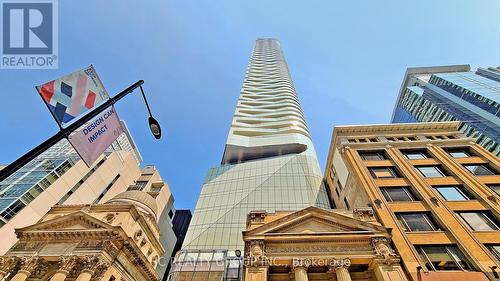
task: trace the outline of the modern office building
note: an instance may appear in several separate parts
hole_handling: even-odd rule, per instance
[[[127,189],[141,174],[138,160],[140,156],[128,133],[123,133],[113,144],[89,169],[66,139],[62,140],[39,156],[22,167],[0,183],[0,236],[3,240],[0,244],[0,254],[5,253],[17,240],[14,229],[24,227],[34,224],[40,219],[56,204],[83,204],[98,203],[102,198],[107,199]]]
[[[322,183],[322,176],[308,129],[278,39],[257,39],[236,108],[220,166],[209,170],[202,188],[182,249],[198,255],[196,251],[203,250],[210,252],[220,250],[228,251],[228,256],[234,255],[235,250],[243,251],[244,245],[242,233],[246,226],[246,215],[252,210],[263,209],[271,212],[277,210],[296,210],[311,206],[329,208],[328,197]]]
[[[455,65],[453,66],[426,67],[408,68],[403,81],[392,117],[392,123],[434,122],[441,121],[462,121],[460,129],[466,136],[474,138],[478,143],[495,155],[500,156],[500,67],[480,68],[472,72],[469,65]]]
[[[330,148],[325,174],[325,181],[336,207],[352,210],[371,207],[382,226],[391,229],[391,245],[400,259],[409,279],[414,281],[429,280],[498,280],[500,259],[500,160],[458,129],[464,128],[456,121],[452,122],[351,126],[335,127]]]

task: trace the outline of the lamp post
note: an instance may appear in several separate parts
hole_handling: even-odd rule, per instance
[[[0,182],[5,179],[20,168],[38,156],[46,150],[64,138],[66,138],[74,131],[118,101],[132,92],[139,87],[147,107],[149,114],[148,122],[153,136],[158,140],[161,136],[161,129],[159,123],[152,116],[146,97],[142,88],[143,80],[139,80],[116,95],[100,105],[87,114],[83,116],[67,127],[62,129],[51,137],[11,163],[0,171]]]

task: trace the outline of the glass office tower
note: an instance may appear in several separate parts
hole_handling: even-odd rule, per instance
[[[242,232],[245,228],[247,215],[251,210],[266,210],[270,212],[278,210],[296,210],[311,206],[329,208],[326,192],[322,182],[322,176],[308,129],[278,39],[257,39],[236,108],[220,166],[210,169],[203,185],[183,246],[183,250],[229,250],[229,256],[236,249],[243,250]]]
[[[402,123],[448,121],[462,121],[460,129],[467,136],[475,138],[477,143],[496,155],[500,156],[500,67],[480,68],[472,72],[469,65],[456,65],[452,66],[429,67],[409,68],[406,73],[392,117],[392,123]]]

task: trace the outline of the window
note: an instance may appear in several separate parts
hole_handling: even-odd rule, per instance
[[[416,198],[408,187],[383,187],[382,186],[381,191],[386,200],[386,201],[390,202],[397,201],[415,201],[415,197]]]
[[[500,245],[487,245],[487,247],[497,259],[498,260],[500,261]]]
[[[445,177],[447,175],[443,172],[442,168],[441,170],[438,166],[418,166],[417,169],[421,174],[423,176],[429,178],[441,177]]]
[[[413,160],[420,159],[424,159],[429,158],[426,152],[422,150],[413,150],[409,151],[403,151],[403,153],[407,159]]]
[[[478,176],[487,175],[495,175],[495,171],[494,173],[487,165],[483,164],[476,164],[472,165],[464,165],[466,169],[467,169],[473,174]]]
[[[21,200],[18,200],[13,203],[0,214],[5,220],[9,220],[13,217],[26,206]]]
[[[473,198],[473,197],[460,186],[438,186],[433,188],[446,200],[453,201],[458,201],[469,200]]]
[[[371,174],[374,178],[395,178],[399,177],[399,175],[395,168],[393,167],[370,167],[369,170]]]
[[[384,155],[386,154],[382,151],[362,151],[364,152],[360,152],[360,155],[363,160],[385,160],[388,158]]]
[[[410,232],[419,231],[435,231],[440,229],[434,221],[429,214],[421,212],[422,213],[396,213],[396,216],[406,231]]]
[[[128,189],[128,191],[133,190],[137,190],[142,191],[146,185],[147,183],[147,181],[137,181],[134,185],[130,185]]]
[[[457,247],[453,245],[447,246],[417,246],[417,251],[418,251],[428,270],[438,271],[447,270],[470,270],[471,268],[468,264],[464,256],[461,252]]]
[[[471,155],[466,148],[454,148],[452,149],[446,149],[446,150],[452,157],[457,158],[466,157],[470,157]]]
[[[500,195],[500,184],[488,184],[487,186],[499,195]]]
[[[463,220],[472,230],[479,231],[484,231],[499,230],[498,224],[495,220],[489,213],[483,212],[458,212],[458,214]]]

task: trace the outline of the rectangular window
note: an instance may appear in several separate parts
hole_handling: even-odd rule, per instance
[[[435,231],[440,229],[428,213],[421,212],[419,213],[396,213],[396,216],[405,229],[405,231],[411,232],[418,231]]]
[[[473,174],[478,176],[487,175],[495,175],[495,172],[485,164],[476,164],[472,165],[465,165],[463,166]]]
[[[487,246],[492,253],[497,259],[498,260],[500,261],[500,245],[487,245]]]
[[[486,231],[499,230],[498,224],[494,218],[488,213],[479,211],[480,212],[457,212],[458,214],[463,220],[472,230],[479,231]]]
[[[388,202],[401,201],[415,201],[415,197],[411,191],[409,187],[381,187],[381,191],[384,197]]]
[[[429,158],[427,154],[424,150],[405,150],[407,151],[402,151],[406,158],[412,160],[420,159],[424,159]]]
[[[400,177],[398,173],[394,167],[370,167],[369,170],[371,174],[374,178],[396,178]]]
[[[457,247],[453,245],[447,246],[417,246],[416,248],[425,264],[428,270],[434,271],[457,270],[470,270],[471,268],[465,258],[465,257]]]
[[[455,158],[470,157],[471,155],[468,150],[467,148],[451,148],[449,149],[445,149],[446,152],[451,156]]]
[[[473,197],[460,186],[437,186],[433,188],[446,200],[451,201],[458,201],[469,200],[473,198]]]
[[[137,190],[142,191],[145,187],[147,183],[147,181],[137,181],[134,185],[130,185],[128,189],[129,191],[132,190]]]
[[[416,168],[420,173],[423,177],[431,178],[440,177],[445,177],[446,175],[442,169],[441,169],[437,166],[417,166]]]
[[[500,195],[500,184],[488,184],[487,186],[499,195]]]
[[[5,220],[9,220],[13,217],[26,206],[21,200],[17,200],[8,207],[0,214]]]
[[[360,154],[360,155],[363,160],[369,160],[367,161],[374,160],[386,160],[387,158],[384,152],[382,151],[363,151],[358,153]]]

